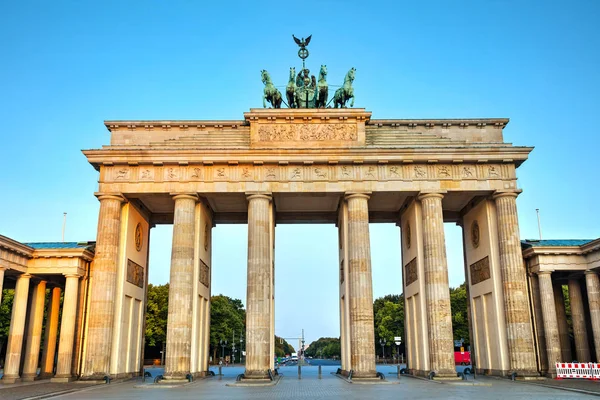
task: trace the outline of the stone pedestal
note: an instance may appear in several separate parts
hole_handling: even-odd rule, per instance
[[[40,348],[44,309],[46,285],[46,281],[41,281],[34,287],[33,291],[29,314],[29,322],[27,332],[27,340],[25,348],[25,357],[23,363],[23,372],[21,377],[24,382],[29,382],[34,381],[37,375]]]
[[[191,351],[193,316],[193,286],[198,284],[193,281],[195,224],[195,212],[198,196],[194,194],[179,194],[174,196],[175,203],[172,250],[170,273],[169,299],[167,333],[165,371],[164,375],[166,380],[183,380],[191,370]]]
[[[66,275],[65,293],[64,294],[62,316],[58,350],[57,368],[55,377],[51,380],[54,382],[63,382],[72,380],[71,366],[72,364],[74,343],[76,316],[78,300],[79,279],[79,275]]]
[[[20,381],[19,372],[22,352],[25,322],[27,311],[27,307],[30,281],[31,275],[27,274],[23,274],[18,277],[16,284],[12,310],[4,369],[4,375],[2,378],[2,383],[14,383]]]
[[[494,195],[497,217],[500,263],[503,287],[504,306],[510,364],[510,370],[520,375],[531,376],[538,376],[536,361],[535,350],[529,305],[526,271],[523,262],[519,231],[516,203],[517,192],[500,192]]]
[[[272,355],[270,351],[272,337],[274,333],[271,329],[271,302],[273,294],[271,290],[271,267],[270,206],[271,196],[264,194],[252,194],[247,196],[249,204],[248,209],[248,255],[247,278],[246,347],[246,360],[245,379],[263,379],[267,377],[271,362]]]
[[[100,207],[96,246],[94,261],[90,274],[91,284],[90,290],[89,317],[86,338],[85,360],[83,364],[82,379],[101,379],[109,373],[115,310],[117,271],[121,222],[121,210],[124,199],[117,195],[99,195]]]
[[[58,286],[52,289],[48,310],[42,357],[41,365],[40,378],[50,378],[54,372],[54,364],[56,349],[58,330],[58,325],[60,302],[61,289]]]
[[[427,193],[419,196],[422,207],[423,230],[424,268],[425,286],[429,335],[430,369],[434,371],[437,377],[449,377],[456,378],[452,324],[450,302],[448,273],[443,220],[442,201],[443,195],[439,193]]]
[[[596,272],[589,270],[585,272],[588,299],[594,342],[596,354],[596,361],[600,360],[600,280]]]
[[[362,193],[352,193],[345,196],[348,206],[348,257],[349,303],[351,364],[354,372],[352,378],[371,378],[376,376],[374,342],[373,295],[370,244],[368,203],[369,195]]]
[[[555,300],[555,305],[558,325],[562,357],[561,361],[566,362],[571,362],[572,360],[571,342],[566,314],[562,284],[555,282],[553,287]]]
[[[573,333],[575,341],[575,346],[577,361],[580,362],[591,362],[591,356],[589,346],[583,301],[579,280],[575,279],[570,279],[568,283],[571,312],[573,327]]]
[[[543,316],[543,321],[545,336],[546,351],[548,362],[548,374],[553,377],[556,375],[555,363],[560,362],[562,357],[561,350],[559,333],[552,282],[551,271],[543,271],[538,273],[541,303]]]

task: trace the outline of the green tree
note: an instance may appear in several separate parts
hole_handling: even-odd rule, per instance
[[[166,342],[166,337],[168,310],[168,302],[169,284],[157,285],[149,284],[148,286],[145,334],[146,346],[151,347],[157,347],[162,348],[162,344]]]
[[[402,337],[404,342],[404,321],[405,317],[404,308],[404,295],[387,295],[379,298],[374,301],[373,309],[374,317],[375,337],[374,348],[379,351],[375,353],[380,355],[380,340],[385,338],[386,346],[392,347],[392,353],[395,354],[396,350],[394,343],[394,337],[398,336]]]
[[[294,348],[284,339],[277,336],[275,336],[275,356],[278,357],[284,357],[291,354],[296,352]]]
[[[14,296],[14,289],[4,289],[2,292],[2,301],[0,304],[0,353],[2,353],[4,346],[7,341],[9,331],[11,316],[13,302]],[[2,357],[2,361],[0,361],[0,365],[3,363],[4,357]]]
[[[235,299],[222,295],[218,295],[211,298],[211,316],[210,343],[213,354],[213,360],[216,360],[218,355],[223,352],[227,355],[231,353],[232,341],[238,349],[240,336],[245,332],[245,310],[240,299]],[[220,341],[228,341],[225,348],[221,347]]]
[[[340,338],[321,337],[316,341],[312,342],[306,350],[305,353],[306,356],[314,357],[331,358],[336,358],[336,359],[341,357],[341,351]]]
[[[466,345],[470,344],[469,331],[469,325],[467,309],[467,298],[466,283],[464,283],[456,288],[450,288],[451,312],[452,316],[453,336],[454,340],[464,339],[465,346]]]

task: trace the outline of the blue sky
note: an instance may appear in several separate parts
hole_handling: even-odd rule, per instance
[[[487,1],[360,2],[356,1],[251,2],[137,1],[78,2],[74,1],[5,1],[0,3],[0,215],[0,233],[21,241],[60,241],[63,212],[68,212],[66,240],[95,240],[98,204],[93,194],[97,187],[97,174],[79,150],[100,147],[110,141],[102,122],[106,119],[238,119],[251,107],[261,107],[260,69],[268,69],[277,85],[286,85],[289,66],[300,66],[291,34],[301,37],[313,34],[307,66],[316,72],[321,63],[328,66],[330,84],[340,84],[347,69],[356,66],[355,105],[373,112],[373,118],[438,118],[509,117],[504,139],[517,145],[536,146],[528,161],[518,170],[519,184],[525,191],[517,200],[522,238],[537,238],[536,208],[540,209],[544,238],[594,238],[600,236],[598,165],[600,139],[595,119],[600,109],[599,46],[600,3],[596,1]],[[332,225],[281,225],[277,226],[276,279],[276,332],[284,336],[297,336],[303,327],[309,340],[338,334],[336,230]],[[217,226],[214,231],[213,294],[221,293],[245,300],[246,226]],[[401,291],[399,229],[392,225],[371,225],[375,297]],[[161,226],[153,229],[150,278],[154,284],[168,281],[171,227]],[[459,228],[447,226],[447,242],[451,286],[464,282]]]

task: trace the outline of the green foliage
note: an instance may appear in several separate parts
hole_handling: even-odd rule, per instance
[[[339,338],[332,338],[322,337],[316,341],[312,342],[305,352],[305,356],[324,358],[341,358],[341,347]]]
[[[464,339],[464,344],[466,345],[470,344],[469,335],[469,324],[467,310],[467,298],[466,283],[464,283],[456,288],[450,288],[450,295],[453,331],[453,336],[454,340]]]
[[[146,346],[152,347],[159,346],[166,342],[166,337],[168,310],[168,302],[169,284],[158,285],[148,284],[148,298],[146,316],[146,323],[145,334]]]
[[[296,352],[294,348],[284,339],[281,338],[277,336],[275,336],[275,356],[280,357],[284,357],[291,354]]]
[[[220,349],[219,341],[223,340],[228,342],[227,348],[231,347],[232,340],[235,339],[236,345],[239,349],[239,338],[245,331],[245,310],[240,299],[235,299],[222,295],[218,295],[211,298],[211,316],[210,339],[210,343],[213,349]]]
[[[14,289],[4,289],[2,292],[2,301],[0,304],[0,349],[2,349],[3,345],[7,340],[9,331],[13,300],[14,298]]]
[[[386,296],[376,299],[373,306],[375,331],[375,349],[380,350],[380,340],[383,339],[387,342],[386,347],[391,346],[392,352],[396,353],[396,347],[394,344],[394,337],[398,336],[402,337],[404,343],[404,320],[405,316],[404,309],[404,295],[386,295]]]

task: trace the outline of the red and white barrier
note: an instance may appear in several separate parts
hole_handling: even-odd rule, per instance
[[[600,379],[600,363],[555,363],[557,375],[557,379],[589,379],[596,380]]]

